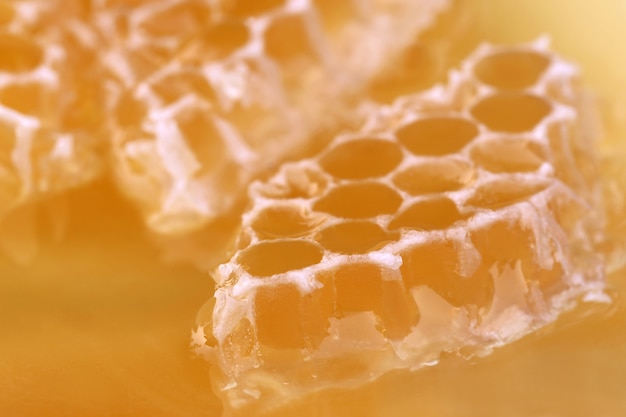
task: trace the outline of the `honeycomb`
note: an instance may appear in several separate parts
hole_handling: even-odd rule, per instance
[[[0,3],[0,218],[4,218],[15,210],[37,200],[89,182],[100,174],[102,162],[102,113],[96,106],[102,94],[97,82],[95,53],[92,49],[94,39],[83,19],[84,10],[78,1],[63,2],[63,14],[57,2],[49,1],[44,3],[23,0]]]
[[[157,3],[137,0],[101,0],[94,24],[108,41],[104,62],[111,93],[114,171],[121,188],[140,208],[150,229],[163,235],[189,234],[238,210],[249,182],[286,159],[306,152],[309,147],[320,146],[336,125],[358,119],[359,107],[356,102],[371,79],[382,71],[387,61],[399,53],[435,21],[438,14],[450,6],[448,0],[397,0],[382,2],[371,0],[352,0],[339,3],[327,0],[273,0],[251,1],[168,0]]]
[[[603,222],[597,210],[598,199],[588,101],[578,86],[578,72],[574,66],[552,53],[545,38],[532,43],[509,47],[483,45],[466,59],[459,70],[451,72],[447,85],[439,85],[423,93],[403,97],[372,112],[362,128],[340,134],[316,157],[284,164],[274,176],[264,182],[257,181],[250,187],[251,208],[244,214],[236,254],[216,270],[216,295],[202,308],[191,340],[196,352],[211,361],[214,389],[224,402],[227,413],[268,410],[294,398],[329,388],[345,388],[362,384],[395,369],[417,369],[437,363],[442,355],[481,356],[553,322],[579,302],[605,300],[602,260],[593,249]]]

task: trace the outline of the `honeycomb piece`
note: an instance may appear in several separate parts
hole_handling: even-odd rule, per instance
[[[90,51],[94,38],[83,20],[84,11],[79,1],[63,2],[63,13],[54,0],[44,3],[21,0],[2,4],[0,26],[0,218],[33,201],[89,182],[99,174],[101,169],[100,151],[102,116],[96,105],[101,99],[95,71],[95,51]],[[3,240],[9,236],[3,232]]]
[[[105,61],[115,93],[113,141],[114,171],[121,188],[140,207],[151,230],[164,235],[191,234],[233,212],[245,196],[245,189],[250,181],[286,159],[307,153],[311,147],[319,147],[338,124],[349,124],[358,119],[359,107],[356,102],[371,79],[382,70],[387,60],[398,53],[434,22],[439,13],[449,7],[449,0],[396,0],[389,2],[354,0],[338,3],[325,0],[277,0],[247,1],[171,0],[160,2],[102,0],[96,24],[110,41]]]
[[[244,215],[237,253],[216,271],[216,294],[200,312],[192,343],[196,351],[211,362],[213,383],[228,412],[237,414],[274,408],[294,398],[327,388],[349,387],[362,384],[395,369],[416,369],[437,363],[442,353],[471,357],[485,355],[552,322],[580,301],[608,302],[604,291],[603,261],[594,249],[602,226],[597,211],[597,184],[586,173],[593,158],[592,132],[583,121],[589,111],[577,87],[577,69],[552,53],[543,39],[531,44],[510,47],[482,46],[467,59],[460,70],[452,73],[447,86],[438,86],[422,94],[406,96],[372,113],[362,129],[340,135],[316,157],[283,165],[277,174],[265,182],[255,182],[250,190],[252,206]]]

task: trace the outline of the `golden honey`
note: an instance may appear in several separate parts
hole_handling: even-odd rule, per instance
[[[61,132],[60,137],[89,133],[89,141],[68,140],[90,145],[73,154],[60,152],[53,134],[32,155],[50,170],[34,171],[36,176],[52,172],[63,180],[58,187],[45,187],[37,180],[29,193],[6,192],[12,208],[4,216],[2,227],[3,257],[0,267],[0,388],[0,410],[3,415],[30,416],[102,415],[137,416],[220,416],[224,408],[211,387],[209,364],[190,355],[189,336],[197,312],[215,290],[210,275],[191,266],[164,263],[164,242],[145,231],[146,210],[119,192],[120,174],[114,180],[101,170],[101,158],[107,159],[107,135],[81,126],[100,126],[100,116],[89,111],[49,119],[48,132]],[[624,326],[622,254],[624,173],[621,166],[626,128],[626,80],[622,74],[626,59],[619,53],[626,8],[618,1],[607,1],[600,6],[581,1],[483,1],[467,6],[473,14],[472,35],[479,41],[512,44],[527,43],[546,33],[553,39],[550,47],[582,70],[582,88],[592,92],[603,122],[599,154],[605,200],[601,205],[608,208],[607,240],[602,250],[612,254],[606,292],[614,302],[598,307],[573,309],[556,323],[480,358],[465,359],[444,353],[437,365],[411,373],[401,369],[386,373],[374,382],[351,388],[334,387],[290,400],[270,415],[352,416],[567,415],[624,415],[626,407],[621,388],[626,378]],[[337,251],[361,251],[342,240],[345,235],[364,233],[376,246],[389,237],[372,225],[356,228],[369,220],[355,219],[338,234],[327,226],[317,239]],[[320,219],[313,217],[303,224],[292,209],[281,206],[277,212],[267,211],[255,227],[266,235],[284,234],[284,224],[274,224],[273,217],[295,219],[288,231],[318,227]],[[73,110],[72,100],[92,101],[102,93],[95,85],[70,100],[62,94],[68,87],[52,90],[36,86],[46,93],[42,112]],[[49,33],[35,25],[26,40],[49,41],[62,50],[79,51],[69,34]],[[497,141],[497,154],[529,152],[521,164],[513,157],[517,169],[532,169],[543,154],[518,143],[511,149]],[[483,146],[471,147],[471,159],[495,172],[512,163],[493,158]],[[36,56],[9,53],[6,66],[19,67],[26,84]],[[453,175],[439,187],[465,186],[467,165],[460,161],[452,166]],[[344,178],[360,174],[333,163],[334,156],[328,153],[322,164],[337,177]],[[26,111],[21,100],[31,93],[8,94],[2,103]],[[62,155],[91,155],[87,167],[77,168]],[[398,174],[393,181],[413,194],[424,192]],[[167,242],[165,253],[174,258],[171,246],[192,245],[177,235]],[[53,55],[52,68],[61,68],[73,59],[71,54]],[[478,45],[471,39],[468,47],[445,65],[447,70]],[[0,24],[13,19],[11,7],[0,6]],[[66,9],[83,20],[85,1]],[[385,171],[394,151],[379,164],[367,169]],[[192,246],[213,245],[210,235],[198,238]],[[359,299],[345,300],[345,310],[358,309]],[[279,332],[275,343],[292,343]],[[7,35],[8,52],[17,44]],[[445,71],[432,77],[445,82]],[[228,236],[230,224],[218,230]],[[396,222],[414,221],[409,214]],[[83,33],[77,24],[69,33]],[[420,167],[417,174],[434,172]],[[401,95],[415,92],[399,88]],[[208,254],[223,261],[228,257]],[[11,31],[27,30],[13,25]]]

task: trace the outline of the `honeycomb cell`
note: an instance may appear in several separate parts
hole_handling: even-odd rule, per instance
[[[479,185],[475,190],[473,195],[467,200],[466,204],[476,207],[490,209],[494,210],[528,200],[531,196],[545,189],[549,184],[544,181],[533,181],[527,182],[514,178],[505,178],[501,179],[496,179]]]
[[[169,105],[179,100],[183,97],[191,95],[196,95],[210,103],[214,103],[218,101],[217,94],[206,78],[199,74],[191,71],[182,71],[166,75],[151,84],[152,91],[162,100],[164,105]],[[118,106],[123,106],[129,95],[127,91],[118,103]],[[145,118],[145,115],[138,115],[131,119],[136,122]]]
[[[224,157],[225,151],[225,146],[221,135],[210,115],[200,109],[194,109],[190,111],[182,113],[178,116],[177,121],[178,126],[186,144],[193,155],[198,165],[196,175],[202,175],[214,169]]]
[[[115,106],[113,113],[115,121],[120,127],[130,128],[134,126],[138,120],[141,120],[145,118],[147,114],[147,109],[144,103],[139,100],[129,92],[122,94]]]
[[[162,7],[154,12],[148,20],[144,20],[139,26],[140,30],[145,31],[147,36],[157,37],[168,36],[181,36],[188,35],[192,32],[197,32],[210,25],[210,11],[206,4],[200,1],[191,0],[172,4],[170,7]]]
[[[250,40],[250,35],[248,27],[241,22],[237,21],[230,21],[226,20],[213,25],[208,28],[202,36],[201,41],[203,45],[202,51],[206,53],[207,57],[211,57],[215,59],[220,59],[224,58],[245,46]]]
[[[259,236],[264,239],[270,239],[284,237],[298,237],[307,234],[325,221],[324,216],[314,215],[303,208],[295,205],[285,205],[283,206],[273,206],[265,209],[258,213],[252,223],[252,227]]]
[[[316,56],[316,50],[309,33],[306,24],[301,16],[297,15],[286,15],[274,19],[271,24],[266,30],[264,34],[265,46],[265,51],[267,55],[281,62],[285,62],[297,58],[307,57],[310,58]]]
[[[459,253],[462,249],[453,240],[443,239],[405,249],[401,254],[403,263],[400,269],[405,284],[409,289],[422,285],[427,286],[436,292],[453,306],[465,306],[470,305],[485,306],[490,305],[494,292],[492,276],[481,274],[472,274],[462,275],[463,268],[461,261],[465,254]]]
[[[402,202],[401,196],[395,191],[389,187],[383,184],[375,182],[359,182],[340,186],[333,188],[323,197],[318,200],[314,205],[314,209],[321,212],[329,213],[336,216],[346,218],[365,218],[374,217],[383,214],[390,214],[396,212]]]
[[[233,330],[224,341],[227,346],[225,352],[225,356],[231,361],[240,361],[244,358],[248,357],[252,355],[255,347],[254,342],[254,337],[255,329],[251,322],[247,318],[243,318],[238,323]]]
[[[401,144],[405,146],[409,151],[416,155],[425,156],[441,156],[458,152],[474,139],[479,133],[478,128],[469,120],[458,117],[432,117],[415,120],[396,131],[396,136]]]
[[[491,54],[481,59],[476,65],[474,69],[474,73],[479,80],[484,83],[496,88],[506,90],[519,90],[531,87],[536,84],[539,79],[549,66],[550,62],[549,58],[542,54],[534,51],[526,50],[519,50],[517,51],[505,51]]]
[[[348,0],[340,2],[337,2],[333,0],[312,0],[316,11],[321,18],[325,29],[329,31],[335,30],[341,27],[343,23],[358,13],[358,10],[354,0]]]
[[[8,85],[0,90],[0,103],[9,107],[23,114],[37,117],[44,116],[52,110],[54,104],[50,92],[46,92],[42,86],[33,82],[17,83]]]
[[[318,280],[326,287],[332,288],[335,296],[333,314],[333,318],[342,318],[358,312],[373,312],[379,319],[383,334],[392,339],[398,339],[405,336],[419,320],[419,313],[415,304],[408,294],[401,280],[389,280],[384,275],[389,272],[379,265],[366,262],[342,265],[334,269],[323,273],[318,276]]]
[[[428,197],[413,204],[396,216],[389,224],[389,229],[393,230],[398,229],[437,230],[448,228],[457,222],[465,219],[467,216],[460,213],[455,203],[447,197],[439,196],[435,197]]]
[[[476,143],[471,150],[471,155],[476,164],[491,172],[498,173],[527,172],[536,171],[546,160],[544,153],[540,145],[529,139],[509,139],[493,140]]]
[[[546,99],[535,95],[522,93],[496,93],[481,100],[472,107],[471,111],[473,116],[480,122],[484,124],[490,129],[499,132],[519,133],[531,131],[552,111],[552,107]]]
[[[273,287],[260,287],[254,298],[257,336],[260,343],[266,346],[277,349],[294,349],[315,348],[328,333],[329,319],[332,312],[332,303],[327,291],[320,289],[308,294],[302,294],[296,286],[291,284],[279,284]]]
[[[390,141],[379,139],[356,139],[340,144],[332,149],[329,153],[325,154],[320,161],[321,167],[327,172],[337,178],[346,179],[363,179],[383,176],[392,171],[402,161],[402,152],[396,144]]]
[[[1,4],[0,5],[0,25],[10,24],[9,23],[14,20],[15,16],[15,12],[10,4],[3,3]]]
[[[418,195],[447,192],[457,190],[471,183],[475,176],[474,166],[467,161],[458,159],[446,158],[441,158],[422,162],[418,165],[414,165],[399,172],[393,176],[393,181],[396,186],[402,190],[412,195]]]
[[[349,221],[330,226],[320,231],[316,239],[323,247],[331,251],[348,254],[353,254],[364,253],[381,247],[385,244],[394,241],[399,237],[395,234],[386,232],[382,227],[375,223],[367,221]]]
[[[24,37],[8,33],[0,33],[0,55],[2,58],[0,61],[0,71],[8,72],[17,74],[27,72],[33,70],[42,64],[44,56],[44,51],[37,43]]]
[[[244,250],[238,255],[237,260],[240,265],[251,274],[260,277],[266,277],[290,271],[304,268],[311,265],[317,264],[321,261],[323,254],[322,250],[316,245],[307,241],[299,240],[276,240],[261,242]]]
[[[284,4],[286,0],[260,0],[256,1],[242,0],[220,0],[219,5],[224,12],[234,17],[245,18],[262,14],[278,8]]]

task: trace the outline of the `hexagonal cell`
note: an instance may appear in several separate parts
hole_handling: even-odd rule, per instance
[[[331,31],[342,26],[346,22],[354,18],[354,17],[358,11],[354,0],[346,0],[339,2],[335,0],[312,0],[313,5],[320,17],[323,23],[325,29]]]
[[[402,190],[412,195],[419,195],[444,192],[458,190],[473,181],[475,172],[474,168],[470,162],[454,158],[437,158],[439,159],[421,162],[419,165],[412,166],[394,175],[393,180],[394,184]]]
[[[300,237],[310,232],[324,222],[326,216],[314,215],[303,207],[295,205],[280,205],[267,207],[258,213],[252,222],[252,227],[261,239],[270,239],[282,237]]]
[[[392,171],[402,161],[402,153],[398,146],[392,142],[380,139],[370,138],[357,139],[342,143],[333,148],[321,158],[320,164],[325,171],[337,178],[346,179],[363,179],[383,176]]]
[[[389,225],[390,230],[405,228],[421,230],[441,230],[449,227],[458,221],[466,219],[468,216],[460,213],[455,203],[447,197],[441,196],[436,196],[421,200],[415,203],[394,218]]]
[[[382,266],[369,263],[343,264],[330,271],[326,271],[318,276],[318,280],[326,287],[331,287],[334,291],[335,299],[333,317],[340,318],[359,312],[373,312],[380,320],[383,334],[387,337],[394,339],[398,339],[408,334],[410,330],[419,320],[419,313],[413,301],[406,290],[402,281],[385,279],[384,274],[388,273]]]
[[[284,239],[284,240],[263,241],[248,248],[240,252],[236,259],[238,263],[252,275],[260,277],[266,277],[290,271],[304,268],[319,263],[323,256],[323,252],[321,248],[312,242],[301,240]]]
[[[221,59],[233,53],[244,46],[250,39],[249,29],[243,22],[226,20],[212,25],[208,28],[198,40],[202,43],[199,49],[204,59],[210,58],[213,59]]]
[[[301,57],[314,57],[316,54],[315,49],[302,16],[296,15],[285,15],[273,19],[270,25],[266,30],[264,34],[265,48],[266,53],[271,57],[282,62]]]
[[[242,318],[231,333],[226,336],[224,343],[225,343],[224,354],[229,361],[237,362],[252,355],[255,348],[254,327],[248,318]]]
[[[150,36],[171,36],[184,37],[190,33],[199,31],[210,24],[210,10],[207,4],[193,0],[173,4],[169,7],[161,8],[156,12],[150,15],[149,19],[142,21],[139,28],[144,31]]]
[[[16,13],[11,4],[5,3],[0,3],[0,25],[9,24],[15,17]]]
[[[446,238],[429,242],[406,249],[401,254],[403,261],[400,270],[407,288],[412,288],[421,285],[425,285],[432,289],[451,304],[457,307],[470,305],[485,306],[489,305],[492,299],[494,290],[492,277],[488,275],[474,273],[469,277],[459,274],[463,269],[459,258],[464,255],[458,253],[459,249],[454,241]]]
[[[476,164],[491,172],[498,173],[527,172],[536,171],[546,159],[545,154],[541,146],[532,140],[519,138],[511,139],[497,139],[476,143],[472,146],[471,155]]]
[[[476,188],[474,193],[466,202],[466,204],[475,207],[490,209],[494,210],[520,202],[528,200],[531,196],[545,189],[549,184],[544,181],[525,181],[513,178],[500,178],[485,183]]]
[[[363,218],[374,217],[378,215],[395,213],[401,204],[402,200],[401,196],[395,191],[386,185],[375,182],[359,182],[336,187],[332,189],[323,197],[317,201],[314,205],[315,210],[332,214],[338,217],[351,218]]]
[[[543,98],[535,95],[522,93],[497,93],[484,98],[474,105],[471,110],[472,115],[480,122],[486,125],[490,130],[502,132],[517,133],[525,132],[533,130],[552,110],[551,104]]]
[[[333,307],[331,288],[325,287],[315,290],[308,294],[302,294],[296,286],[291,284],[278,284],[271,286],[263,286],[259,288],[254,298],[257,336],[260,343],[271,348],[284,349],[316,348],[328,333],[329,321]]]
[[[469,120],[459,117],[449,116],[447,117],[434,117],[419,119],[408,124],[396,131],[396,136],[402,145],[415,155],[430,156],[440,156],[458,152],[477,136],[479,132],[477,127]]]
[[[285,3],[285,0],[256,0],[252,1],[248,0],[224,0],[219,2],[219,4],[223,11],[229,15],[240,18],[244,18],[259,15],[280,7]]]
[[[479,80],[484,83],[499,89],[512,90],[528,88],[535,84],[548,67],[550,63],[550,59],[544,55],[534,51],[526,50],[511,50],[492,54],[482,59],[474,68],[474,73]]]
[[[195,107],[194,109],[180,113],[177,118],[178,126],[182,134],[187,145],[200,165],[200,169],[196,172],[196,176],[200,176],[214,169],[224,159],[226,151],[226,147],[220,131],[217,128],[210,114],[203,110]]]
[[[9,196],[14,197],[17,195],[19,182],[21,182],[13,159],[13,155],[16,145],[16,135],[14,127],[10,125],[2,120],[0,120],[0,182],[2,185],[0,188],[0,192],[4,198]],[[6,188],[13,188],[13,190],[9,190]],[[6,196],[3,194],[9,194]]]
[[[537,246],[535,236],[532,229],[523,225],[518,219],[503,219],[495,222],[487,227],[473,231],[471,237],[476,249],[480,252],[482,259],[480,268],[485,275],[494,266],[502,267],[506,265],[513,268],[518,262],[527,283],[536,282],[544,294],[553,292],[555,288],[562,284],[564,273],[561,265],[554,261],[552,269],[544,269],[537,262],[535,251]]]
[[[126,91],[120,97],[113,110],[114,120],[116,124],[123,128],[133,128],[141,124],[141,123],[145,118],[148,111],[145,104],[134,96],[132,92]]]
[[[395,233],[388,233],[378,225],[372,222],[366,221],[349,221],[342,223],[333,225],[324,229],[316,236],[316,240],[324,247],[329,250],[340,253],[353,254],[364,253],[381,247],[385,244],[396,240],[399,236]]]
[[[45,112],[53,109],[57,110],[51,100],[50,94],[46,94],[43,87],[39,84],[32,82],[26,83],[16,83],[7,85],[0,90],[0,102],[14,110],[26,115],[38,116]]]
[[[33,41],[26,38],[8,33],[1,33],[0,36],[0,63],[0,71],[19,73],[30,71],[42,64],[44,55],[43,49]]]
[[[163,105],[168,105],[178,100],[187,95],[197,95],[205,99],[210,102],[217,102],[217,96],[215,91],[206,78],[196,72],[181,70],[165,76],[157,80],[153,81],[150,85],[151,90],[159,96],[163,101]]]

